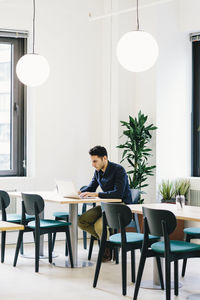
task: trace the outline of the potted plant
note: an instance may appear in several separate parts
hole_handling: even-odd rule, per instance
[[[130,169],[127,173],[128,174],[130,187],[132,191],[132,198],[135,203],[137,199],[140,204],[144,201],[140,196],[144,187],[149,186],[145,182],[149,176],[153,176],[153,171],[156,167],[155,165],[149,166],[148,159],[151,154],[152,149],[150,149],[148,145],[151,140],[152,136],[151,132],[158,128],[152,124],[146,125],[148,117],[143,114],[139,111],[137,118],[129,117],[129,122],[121,121],[120,122],[123,127],[125,127],[122,134],[126,139],[125,143],[118,146],[118,148],[123,149],[122,158],[121,162],[126,160]],[[138,189],[140,191],[134,191]]]
[[[168,180],[164,181],[164,179],[161,184],[159,186],[159,191],[162,197],[161,202],[171,203],[175,203],[175,197],[174,199],[175,193],[175,188],[173,182],[172,182]]]
[[[190,186],[190,180],[186,179],[179,179],[175,181],[175,196],[178,195],[184,195],[186,202],[187,200],[187,198]]]

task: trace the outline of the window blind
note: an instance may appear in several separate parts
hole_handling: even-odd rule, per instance
[[[0,37],[18,38],[27,38],[28,36],[28,31],[18,30],[1,29],[0,29]]]

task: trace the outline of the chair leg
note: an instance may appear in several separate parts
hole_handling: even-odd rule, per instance
[[[40,235],[38,231],[36,231],[35,234],[35,272],[39,272],[39,256],[40,240]]]
[[[23,255],[24,253],[24,248],[23,241],[23,237],[22,240],[20,247],[20,254]]]
[[[6,233],[4,230],[1,234],[1,263],[5,262],[4,261],[5,253],[5,247]]]
[[[127,269],[126,271],[127,267],[127,261],[126,263],[127,258],[127,254],[126,249],[125,250],[122,246],[121,252],[121,256],[122,272],[122,294],[125,295],[126,295],[126,282],[127,280],[126,281]]]
[[[83,231],[83,245],[84,249],[87,249],[87,232],[85,231]]]
[[[163,276],[161,264],[160,257],[158,257],[156,256],[157,265],[159,277],[160,281],[161,289],[164,290],[164,285]]]
[[[67,225],[66,230],[66,239],[69,253],[69,257],[71,266],[72,269],[74,267],[73,260],[72,250],[71,245],[70,233],[69,232],[69,228]]]
[[[166,257],[165,260],[165,280],[166,296],[166,300],[170,300],[171,298],[171,266],[170,262]]]
[[[145,253],[141,253],[141,255],[139,265],[137,276],[136,280],[134,293],[133,300],[136,300],[138,295],[139,290],[141,281],[144,268],[146,259],[146,255]]]
[[[95,237],[91,235],[89,248],[88,255],[88,260],[92,259],[91,258],[93,247],[94,242],[95,238]]]
[[[135,283],[135,252],[133,249],[131,252],[131,274],[132,282]]]
[[[67,241],[66,239],[65,248],[65,256],[68,256],[68,246]]]
[[[184,259],[183,262],[182,268],[182,272],[181,276],[184,277],[185,275],[187,260],[188,259]],[[188,235],[186,235],[186,242],[190,242],[190,236]]]
[[[56,237],[56,232],[53,233],[52,244],[52,253],[54,250]]]
[[[23,238],[23,233],[24,233],[23,231],[19,231],[19,232],[16,248],[15,255],[13,264],[14,268],[16,266],[19,253],[20,248]]]
[[[178,296],[178,260],[175,260],[174,263],[174,295]]]
[[[116,263],[117,264],[119,264],[119,248],[117,247],[114,248],[114,252]]]
[[[48,249],[49,259],[49,263],[52,263],[52,233],[48,233]]]
[[[96,266],[94,279],[93,283],[93,287],[95,288],[97,284],[99,274],[101,266],[102,260],[104,254],[105,248],[105,244],[106,244],[105,242],[101,242],[98,255],[97,262]]]

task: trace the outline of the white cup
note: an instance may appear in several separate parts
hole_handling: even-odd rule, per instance
[[[185,196],[183,195],[177,195],[176,198],[176,203],[177,209],[183,209],[183,208],[185,205]]]

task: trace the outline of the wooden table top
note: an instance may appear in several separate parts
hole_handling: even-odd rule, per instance
[[[142,207],[144,207],[156,209],[161,209],[168,210],[174,213],[177,219],[184,220],[196,221],[200,222],[200,207],[194,206],[185,205],[183,208],[176,208],[178,207],[174,204],[158,203],[151,203],[147,204],[136,204],[128,205],[132,211],[133,213],[142,214]]]
[[[24,228],[24,226],[20,224],[17,224],[9,222],[4,221],[0,221],[0,231],[8,231],[19,230],[23,230]]]
[[[36,191],[32,192],[25,192],[23,193],[32,194],[37,194],[41,196],[44,200],[44,201],[57,203],[64,204],[70,204],[87,203],[91,203],[110,202],[121,202],[121,199],[112,199],[94,198],[84,198],[80,199],[68,198],[63,197],[60,195],[55,191]],[[21,192],[9,192],[9,196],[12,197],[21,198]]]

